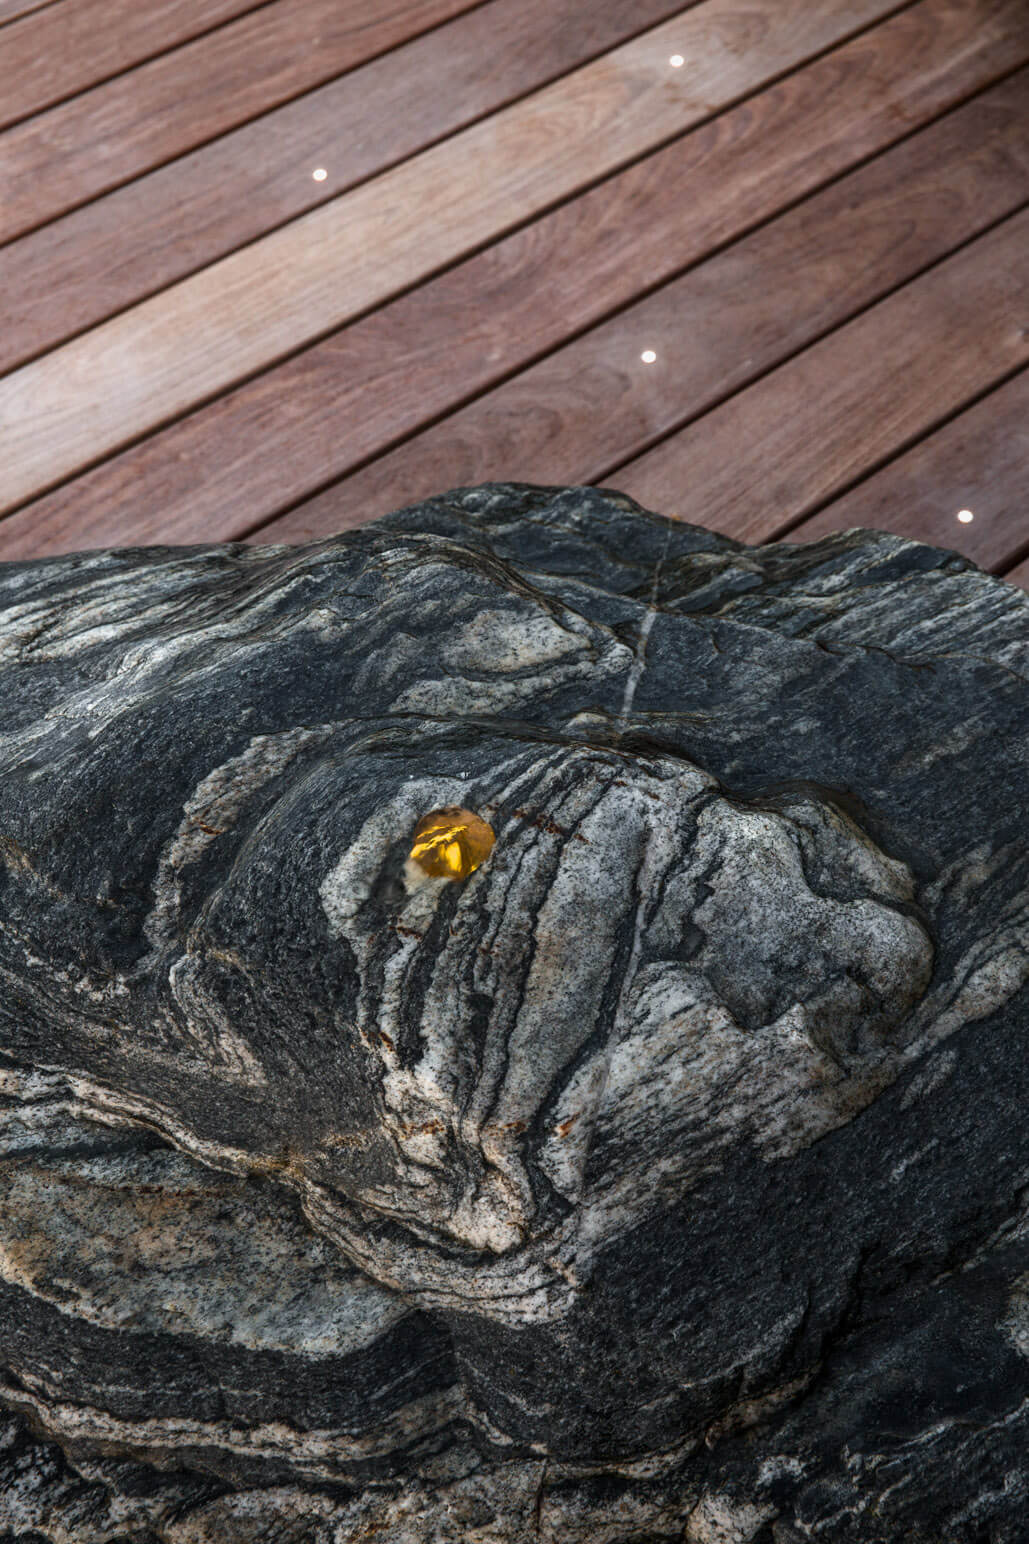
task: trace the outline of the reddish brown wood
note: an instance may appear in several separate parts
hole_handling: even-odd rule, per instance
[[[4,469],[0,506],[6,512],[401,294],[713,116],[716,112],[891,13],[895,0],[822,0],[814,13],[807,0],[708,0],[678,15],[253,242],[0,379],[0,420],[4,425]],[[678,48],[691,66],[677,73],[668,62]]]
[[[689,519],[751,543],[786,534],[806,514],[934,428],[971,399],[1029,361],[1029,263],[1029,211],[1024,210],[943,263],[633,462],[609,471],[604,480],[650,507]]]
[[[1015,567],[1004,572],[1002,576],[1006,581],[1029,592],[1029,557]]]
[[[364,0],[276,0],[212,33],[138,67],[6,131],[0,138],[0,240],[6,240],[177,156],[472,7],[480,0],[393,0],[389,7],[368,5]]]
[[[906,329],[903,291],[852,325],[827,337],[821,371],[810,368],[816,347],[744,392],[739,388],[1022,200],[1029,177],[1029,121],[1020,81],[955,114],[511,381],[262,530],[257,540],[299,540],[332,528],[333,509],[361,510],[366,518],[448,487],[493,480],[604,483],[628,493],[647,506],[754,541],[772,535],[764,484],[774,480],[783,500],[800,497],[805,480],[839,475],[834,465],[883,442],[911,413],[931,414],[935,399],[932,377],[926,373],[911,397],[884,397],[877,360],[902,369],[907,350],[939,347],[934,290],[945,301],[951,287],[938,269],[913,286],[915,318],[932,326]],[[992,284],[985,266],[970,281],[987,314],[979,320],[987,336],[1008,330],[1026,283]],[[684,419],[700,419],[694,427],[620,470],[610,469]],[[975,312],[945,319],[956,347],[975,346]],[[836,392],[846,404],[833,439],[820,433],[819,409]],[[999,288],[1009,305],[989,319],[989,299]],[[1009,338],[1007,348],[1018,359],[1029,345]],[[863,386],[865,395],[840,389],[851,376]],[[1007,235],[997,239],[1011,256],[1017,248]],[[649,365],[640,357],[646,348],[658,355]],[[724,397],[725,408],[699,416]],[[951,390],[959,390],[951,363]]]
[[[0,0],[0,25],[6,25],[10,22],[31,12],[35,12],[64,2],[64,0]]]
[[[254,8],[261,0],[138,0],[61,0],[61,4],[40,8],[12,1],[9,19],[22,16],[0,36],[0,127],[12,123],[179,45]],[[0,4],[0,19],[4,19],[4,7]]]
[[[680,0],[611,0],[584,13],[582,0],[494,0],[442,27],[84,207],[0,250],[0,292],[17,298],[0,331],[0,374],[169,284],[486,114],[560,76],[682,8]],[[314,181],[312,171],[325,168],[326,179]]]
[[[880,529],[962,553],[984,568],[1001,574],[1019,558],[1029,539],[1029,370],[1024,370],[822,510],[790,531],[789,542],[809,541],[827,533],[857,527]],[[970,523],[957,520],[959,510],[973,514]]]
[[[224,539],[234,536],[458,401],[685,264],[896,133],[897,105],[909,121],[974,80],[975,48],[960,50],[967,74],[925,48],[927,6],[877,30],[896,34],[903,21],[910,53],[885,52],[869,34],[427,285],[36,502],[0,524],[0,557],[127,541]],[[731,252],[688,277],[680,289],[687,332],[692,316],[709,344],[690,387],[712,399],[755,372],[753,342],[772,360],[872,294],[969,228],[1024,178],[1026,71]],[[403,449],[256,539],[295,539],[379,512],[417,496],[403,467],[417,465],[428,436]],[[484,457],[497,424],[512,452],[539,419],[531,401],[524,417],[516,383],[517,412],[497,415],[495,392],[481,404]],[[588,480],[582,446],[560,439],[557,465],[543,475],[535,448],[517,463],[526,480]],[[457,466],[426,455],[422,492],[476,478],[468,465]],[[557,356],[539,368],[572,376],[571,398],[552,421],[560,430],[580,398],[580,377]],[[584,431],[587,453],[610,452],[591,418]],[[885,97],[881,83],[885,57],[895,59],[897,89]],[[940,156],[956,186],[941,201]],[[690,218],[668,196],[669,186],[682,188]],[[638,366],[633,380],[647,392],[655,379]],[[351,506],[345,489],[364,487]],[[914,221],[905,205],[909,175]],[[625,402],[615,370],[615,400]],[[612,324],[632,331],[632,317]],[[809,285],[821,286],[808,308]]]

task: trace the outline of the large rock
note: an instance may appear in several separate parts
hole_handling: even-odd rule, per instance
[[[1029,598],[954,554],[868,530],[758,549],[648,513],[615,491],[496,484],[455,491],[310,546],[136,547],[0,565],[0,1537],[74,1544],[349,1544],[531,1544],[796,1544],[803,1540],[1023,1544],[1029,1536],[1029,1169],[1026,980],[1029,975]],[[494,846],[465,877],[430,876],[409,857],[421,817],[456,805],[490,824]]]

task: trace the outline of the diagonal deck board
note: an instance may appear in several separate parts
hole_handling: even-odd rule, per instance
[[[480,118],[592,59],[681,9],[681,0],[611,0],[580,24],[583,0],[493,0],[290,103],[0,249],[0,289],[20,298],[0,335],[0,374],[125,308]],[[985,47],[1003,58],[1006,44],[991,32]],[[311,178],[317,166],[328,172],[323,182]]]
[[[290,542],[323,535],[359,510],[363,519],[448,487],[487,480],[558,482],[563,479],[619,486],[648,506],[737,534],[711,502],[720,475],[726,475],[740,462],[748,475],[748,496],[764,508],[747,448],[748,419],[737,447],[728,433],[717,442],[730,471],[716,457],[678,456],[680,434],[657,448],[676,468],[659,499],[639,486],[634,467],[610,471],[680,421],[696,417],[700,442],[718,410],[699,417],[724,397],[727,412],[749,394],[739,389],[794,353],[798,369],[808,354],[796,352],[824,332],[828,349],[849,316],[1023,202],[1029,171],[1029,114],[1024,111],[1023,80],[996,89],[254,534],[252,539]],[[870,404],[879,400],[875,353],[859,334],[850,351],[864,363],[863,384]],[[774,459],[777,475],[793,482],[796,457],[791,443],[783,459]],[[939,286],[938,269],[906,287]],[[875,312],[869,312],[852,326],[874,331]],[[652,365],[640,360],[649,345],[659,355]],[[993,118],[993,137],[981,131],[982,118]]]
[[[896,138],[898,112],[910,127],[974,89],[996,62],[967,8],[950,0],[929,0],[851,42],[463,264],[27,506],[0,525],[3,554],[17,556],[77,538],[90,545],[136,540],[229,538],[249,530],[307,494],[504,377],[693,262]],[[971,153],[984,131],[999,155],[1007,134],[1025,137],[1019,110],[1029,78],[1027,69],[896,152],[889,164],[860,173],[852,184],[889,206],[890,177],[919,167],[924,181],[937,149],[965,136]],[[863,264],[867,250],[851,215],[845,228],[847,256]],[[412,453],[401,449],[386,468],[384,499],[394,471],[400,485]],[[761,294],[768,288],[759,264],[767,238],[753,245]],[[820,206],[829,220],[841,198],[832,191]],[[948,233],[947,206],[941,206],[938,237]],[[682,189],[681,201],[667,198],[669,186]]]
[[[64,2],[64,0],[0,0],[0,25],[5,25],[23,16]]]
[[[1003,577],[1011,584],[1029,592],[1029,556],[1015,567],[1004,572]]]
[[[953,546],[985,569],[1002,572],[1020,557],[1029,542],[1029,368],[1023,370],[794,529],[789,534],[790,542],[810,541],[831,531],[857,527],[890,530],[933,545]],[[959,509],[971,511],[973,520],[965,525],[956,519]]]
[[[448,132],[548,79],[670,7],[666,0],[611,0],[582,27],[574,24],[583,0],[495,0],[284,108],[278,109],[0,249],[0,292],[19,297],[0,330],[0,374],[252,240]],[[820,104],[818,132],[837,141],[845,117],[856,153],[881,148],[885,135],[870,136],[866,119],[895,135],[1019,63],[1026,53],[1025,0],[992,0],[988,8],[970,8],[965,0],[925,0],[856,40],[828,70],[816,63],[831,98]],[[440,53],[457,61],[447,67],[451,90],[442,95],[436,86]],[[725,138],[726,175],[735,174],[735,139]],[[328,176],[316,183],[309,173],[325,161]],[[771,123],[770,132],[791,136],[789,124]],[[862,93],[862,112],[849,108],[857,90]],[[798,114],[808,106],[798,85]]]
[[[6,241],[221,134],[471,8],[483,0],[393,0],[388,10],[356,0],[273,0],[221,28],[7,130],[0,138],[0,241]]]
[[[0,127],[18,121],[203,33],[256,7],[262,0],[191,0],[187,6],[179,0],[61,0],[60,4],[22,16],[0,35]],[[29,6],[16,6],[13,13],[29,10]]]
[[[874,523],[959,552],[1029,588],[1025,219],[1029,14],[1022,0],[899,0],[859,14],[838,0],[678,0],[675,44],[662,39],[661,92],[626,51],[672,22],[674,0],[394,0],[359,12],[370,25],[348,63],[319,56],[318,32],[266,49],[299,15],[345,30],[359,13],[350,0],[235,0],[110,0],[92,33],[81,25],[100,0],[0,0],[0,111],[21,112],[32,90],[54,105],[0,134],[11,239],[0,253],[0,424],[0,559],[117,543],[305,539],[468,480],[592,481],[638,494],[664,468],[643,501],[676,513],[671,491],[684,486],[691,505],[677,511],[743,538],[800,541],[837,528]],[[21,47],[16,99],[4,87],[4,43]],[[661,333],[654,365],[639,360],[641,328]],[[26,54],[27,23],[58,46]],[[27,458],[36,467],[29,503],[17,488]],[[31,152],[13,184],[17,148]]]
[[[751,543],[782,535],[796,522],[936,425],[968,401],[1029,361],[1029,328],[1025,323],[1029,298],[1029,210],[1024,209],[987,234],[638,459],[608,471],[607,479],[649,507],[676,512]],[[703,489],[703,510],[684,509],[691,486]]]
[[[804,0],[705,0],[705,3],[269,235],[0,380],[0,423],[6,444],[5,510],[314,338],[381,302],[628,162],[889,11],[887,0],[825,0],[814,17]],[[672,48],[688,55],[694,66],[673,74],[666,61]]]

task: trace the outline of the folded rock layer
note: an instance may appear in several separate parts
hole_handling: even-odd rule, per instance
[[[113,549],[0,565],[0,1538],[66,1544],[446,1544],[800,1544],[1024,1544],[1029,1506],[1029,1141],[1026,1136],[1029,939],[1029,598],[955,554],[870,530],[756,548],[649,512],[614,490],[493,484],[449,492],[316,544]],[[458,844],[419,867],[416,829]]]

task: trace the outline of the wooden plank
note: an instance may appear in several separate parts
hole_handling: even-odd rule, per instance
[[[302,541],[354,522],[453,487],[488,481],[603,483],[623,490],[650,508],[740,535],[721,513],[719,477],[731,489],[738,464],[750,472],[750,419],[742,419],[742,443],[714,431],[715,456],[702,451],[706,426],[732,414],[734,404],[756,394],[758,423],[778,426],[778,397],[761,403],[762,382],[735,398],[732,394],[822,334],[831,356],[837,324],[1022,201],[1029,178],[1029,119],[1024,92],[1008,84],[891,151],[483,397],[255,533],[252,541]],[[699,419],[689,454],[674,459],[675,480],[666,479],[658,497],[633,471],[648,459],[615,472],[607,470],[687,418]],[[866,417],[878,404],[874,349],[859,331],[851,350],[865,365]],[[742,501],[746,510],[764,508],[758,470]],[[806,448],[816,477],[830,458],[821,441]],[[972,282],[980,298],[993,287],[990,272],[977,267]],[[789,395],[789,413],[816,410],[796,390]],[[790,457],[775,461],[777,477],[793,487]],[[904,347],[922,348],[921,333],[908,331]],[[658,355],[649,365],[640,357],[648,347]],[[658,455],[685,438],[661,443]],[[724,408],[698,416],[724,398]],[[940,284],[933,269],[922,282]]]
[[[0,290],[18,299],[0,331],[0,374],[125,308],[481,117],[606,51],[682,8],[680,0],[609,0],[583,14],[582,0],[493,0],[337,80],[0,249]],[[323,181],[311,177],[318,166],[327,172]]]
[[[19,557],[105,544],[235,538],[471,396],[492,385],[734,237],[896,138],[898,119],[910,127],[980,86],[996,63],[987,36],[962,0],[928,0],[832,53],[425,285],[27,506],[0,525],[0,557]],[[972,112],[1010,114],[1004,87]],[[1028,69],[1008,88],[1016,101],[1029,82]],[[385,508],[407,496],[387,481]],[[324,530],[333,529],[338,507],[329,496]],[[669,200],[668,187],[681,189],[681,200]],[[966,115],[969,135],[980,132]]]
[[[823,0],[814,16],[806,0],[707,0],[695,8],[263,238],[0,380],[0,421],[5,471],[1,505],[5,510],[424,278],[638,156],[886,12],[889,0]],[[669,67],[673,51],[692,60],[690,69]]]
[[[1002,577],[1008,582],[1024,590],[1029,591],[1029,556],[1025,560],[1012,569],[1005,571]]]
[[[361,0],[276,0],[217,30],[7,130],[0,139],[0,240],[5,241],[191,149],[462,12],[481,0],[392,0],[390,7],[370,7]]]
[[[61,3],[61,0],[0,0],[0,25],[6,25],[10,22],[24,15]]]
[[[991,572],[1002,572],[1017,560],[1029,539],[1029,370],[1022,371],[819,512],[789,531],[789,542],[808,542],[828,533],[857,527],[879,529],[957,551]],[[959,510],[973,515],[971,521],[958,520]]]
[[[10,124],[90,87],[253,9],[261,0],[165,0],[66,0],[45,9],[12,2],[8,19],[21,15],[21,21],[5,30],[0,42],[0,126]]]
[[[636,460],[605,472],[602,479],[653,509],[694,521],[754,544],[784,535],[805,515],[929,431],[971,399],[1029,361],[1029,211],[1023,210],[943,263]]]

